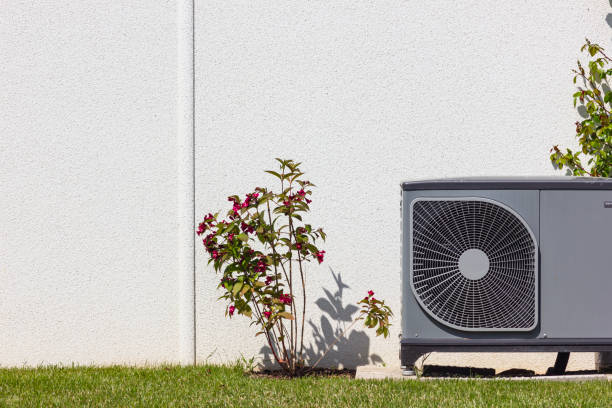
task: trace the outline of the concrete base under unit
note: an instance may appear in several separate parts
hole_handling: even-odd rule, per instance
[[[523,381],[527,380],[544,381],[567,381],[571,382],[592,381],[612,381],[612,374],[575,374],[556,376],[536,376],[514,377],[499,377],[481,378],[459,377],[418,377],[414,375],[403,375],[401,367],[358,366],[356,370],[356,379],[365,379],[382,380],[386,379],[405,380],[427,380],[450,379],[461,379],[465,380],[469,379],[488,380],[502,380]]]

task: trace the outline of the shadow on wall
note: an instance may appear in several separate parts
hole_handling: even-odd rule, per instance
[[[330,268],[336,286],[334,294],[328,288],[323,288],[325,295],[314,302],[322,313],[319,324],[315,324],[312,320],[307,320],[312,332],[312,339],[310,343],[305,345],[306,360],[308,364],[313,364],[323,355],[331,343],[350,325],[359,309],[356,305],[349,303],[345,305],[343,299],[343,289],[351,288],[342,281],[341,273],[335,274],[332,268]],[[382,358],[375,354],[369,354],[370,340],[366,332],[353,328],[349,333],[338,341],[318,365],[320,367],[336,368],[340,366],[344,368],[354,368],[361,365],[383,363]],[[260,351],[263,355],[262,365],[266,368],[275,368],[275,363],[269,347],[265,345]],[[354,327],[359,327],[359,323]]]
[[[608,13],[605,19],[609,26],[612,27],[612,13]],[[609,1],[611,8],[612,6],[612,0]]]

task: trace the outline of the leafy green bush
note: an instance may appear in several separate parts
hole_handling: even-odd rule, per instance
[[[585,119],[580,122],[576,121],[576,136],[581,147],[581,150],[574,152],[567,147],[564,153],[556,144],[551,150],[550,160],[562,170],[565,165],[573,175],[587,175],[595,177],[612,177],[612,123],[611,119],[612,101],[612,92],[608,84],[607,79],[612,73],[610,66],[612,59],[606,55],[602,47],[586,39],[586,43],[581,47],[581,51],[587,53],[590,58],[585,68],[581,62],[577,60],[577,68],[572,70],[574,74],[573,80],[576,85],[578,80],[577,91],[573,94],[574,106],[579,102],[578,110]]]
[[[326,237],[323,230],[305,222],[304,217],[310,210],[313,183],[303,179],[300,164],[290,160],[277,159],[280,165],[279,171],[266,171],[278,179],[281,188],[276,192],[258,186],[242,200],[236,194],[227,198],[233,204],[225,219],[220,219],[219,213],[206,215],[197,230],[197,234],[204,236],[203,243],[215,271],[222,275],[219,285],[224,294],[219,298],[227,301],[226,315],[231,318],[235,313],[250,319],[259,329],[256,335],[264,336],[277,363],[292,376],[308,372],[304,358],[304,329],[307,308],[306,289],[307,276],[304,264],[314,261],[320,263],[324,262],[325,252],[316,245]],[[389,318],[391,311],[382,300],[375,299],[372,291],[361,301],[362,311],[354,322],[364,320],[366,327],[376,328],[376,334],[388,336]],[[334,341],[323,355],[333,347]],[[318,364],[320,358],[309,370]]]

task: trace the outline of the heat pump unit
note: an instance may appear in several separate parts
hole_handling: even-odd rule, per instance
[[[455,179],[407,182],[402,184],[402,331],[400,355],[402,365],[410,369],[418,357],[426,352],[555,351],[612,351],[612,179],[555,177],[551,178],[509,178]]]

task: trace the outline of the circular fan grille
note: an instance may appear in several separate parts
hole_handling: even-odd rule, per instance
[[[419,303],[437,320],[449,326],[464,330],[530,330],[535,326],[537,297],[536,291],[537,251],[533,236],[525,223],[514,212],[490,200],[466,199],[427,199],[415,201],[412,208],[412,286]]]

